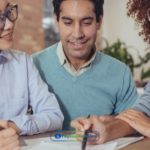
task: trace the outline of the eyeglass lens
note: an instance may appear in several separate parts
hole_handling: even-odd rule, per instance
[[[17,6],[13,6],[15,7],[11,7],[7,12],[7,16],[9,20],[13,22],[17,19],[17,14],[18,16],[17,11]]]
[[[5,25],[6,19],[7,18],[12,22],[14,22],[17,18],[18,14],[17,5],[10,5],[3,14],[0,14],[0,31],[1,33]]]

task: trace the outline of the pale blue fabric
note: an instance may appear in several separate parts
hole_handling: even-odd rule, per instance
[[[38,133],[52,130],[61,129],[63,121],[63,116],[56,99],[54,95],[48,92],[47,86],[41,79],[37,70],[33,64],[31,58],[26,53],[8,50],[0,52],[0,119],[14,121],[21,130],[21,134],[34,134]],[[32,115],[26,113],[30,104],[33,110]]]
[[[138,110],[143,112],[149,116],[150,116],[150,82],[145,86],[143,95],[140,96],[133,107],[134,108]]]
[[[129,68],[124,64],[115,59],[100,52],[96,52],[96,57],[91,63],[87,70],[83,73],[77,76],[74,76],[68,72],[60,62],[58,57],[56,53],[57,47],[57,43],[41,52],[37,53],[33,55],[34,61],[36,65],[39,70],[42,77],[49,86],[49,90],[55,93],[60,103],[61,109],[63,111],[65,118],[64,124],[63,125],[64,129],[68,129],[71,120],[82,116],[87,116],[88,114],[95,115],[110,115],[117,114],[129,107],[134,103],[137,98],[137,94],[135,85],[130,72]]]

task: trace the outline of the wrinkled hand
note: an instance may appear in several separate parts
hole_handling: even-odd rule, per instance
[[[18,135],[17,135],[15,130],[12,128],[10,128],[7,121],[2,121],[1,119],[0,124],[0,129],[1,127],[0,134],[0,150],[20,150]]]
[[[125,111],[118,115],[117,118],[125,121],[133,128],[142,134],[146,136],[150,137],[150,118],[145,115],[144,113],[137,111],[133,109],[129,109]]]
[[[71,126],[75,128],[76,130],[76,134],[79,135],[81,136],[79,137],[83,137],[84,131],[89,129],[89,127],[93,132],[93,134],[96,134],[95,138],[89,139],[88,144],[100,144],[105,142],[108,141],[109,134],[109,130],[110,128],[106,125],[110,122],[115,119],[114,117],[110,116],[99,116],[101,117],[96,116],[92,116],[89,118],[84,118],[84,117],[76,119],[71,122]],[[82,140],[82,138],[78,138],[78,140]],[[91,126],[93,128],[90,128]]]
[[[18,135],[19,135],[21,131],[16,124],[12,121],[8,121],[8,123],[9,127],[13,128]]]

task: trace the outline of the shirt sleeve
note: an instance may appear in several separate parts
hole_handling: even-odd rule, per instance
[[[16,123],[20,130],[21,128],[21,133],[19,134],[23,135],[27,134],[30,135],[48,131],[57,130],[62,128],[63,119],[64,119],[63,115],[61,111],[55,96],[53,93],[48,92],[48,88],[41,78],[37,70],[34,65],[31,57],[27,56],[26,58],[27,66],[28,92],[28,97],[29,105],[31,105],[33,112],[33,114],[31,115],[26,114],[22,115],[19,115],[11,119],[10,120]]]
[[[144,93],[140,96],[134,105],[133,108],[138,110],[148,115],[149,117],[150,115],[150,82],[145,86],[144,91]]]
[[[117,114],[130,107],[131,107],[136,100],[138,95],[137,96],[137,92],[134,80],[133,81],[132,75],[129,68],[127,67],[125,67],[125,70],[123,76],[122,74],[123,78],[124,79],[120,80],[120,88],[118,93],[116,102],[115,106],[115,110],[114,114]]]

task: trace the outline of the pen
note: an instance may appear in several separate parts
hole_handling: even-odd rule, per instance
[[[89,130],[91,127],[87,130],[85,130],[82,143],[82,150],[85,150],[88,137]],[[89,114],[87,118],[90,118],[90,116]]]

